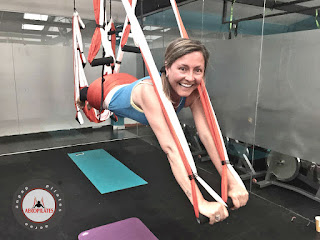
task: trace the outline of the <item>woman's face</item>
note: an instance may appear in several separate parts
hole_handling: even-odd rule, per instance
[[[168,68],[166,68],[166,73],[168,77],[168,80],[173,90],[173,97],[188,97],[198,86],[201,82],[204,76],[205,61],[202,52],[196,51],[185,55],[179,58]]]

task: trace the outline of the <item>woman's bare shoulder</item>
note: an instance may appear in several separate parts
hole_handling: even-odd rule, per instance
[[[154,98],[156,95],[154,89],[152,85],[152,81],[150,79],[146,79],[135,87],[132,92],[132,99],[135,104],[141,108],[144,106],[148,105],[149,100],[154,99]]]

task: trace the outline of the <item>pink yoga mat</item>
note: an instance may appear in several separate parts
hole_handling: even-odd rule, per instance
[[[98,227],[85,231],[79,234],[78,239],[81,240],[158,240],[148,228],[144,225],[140,219],[134,217]]]

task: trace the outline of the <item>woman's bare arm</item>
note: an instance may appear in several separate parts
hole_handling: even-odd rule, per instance
[[[192,98],[190,106],[194,119],[197,130],[201,141],[205,147],[211,159],[217,170],[221,174],[222,170],[222,166],[220,157],[211,134],[209,128],[202,105],[200,98],[195,95],[191,95]],[[233,176],[231,172],[228,169],[227,179],[228,177],[228,195],[233,199],[234,208],[238,208],[247,204],[248,198],[248,193],[238,182]]]
[[[135,104],[142,108],[151,127],[157,138],[162,149],[166,154],[168,158],[171,168],[175,178],[182,189],[192,204],[193,204],[191,188],[191,184],[186,170],[182,160],[164,116],[158,99],[152,85],[142,84],[136,87],[133,93],[132,97]],[[213,224],[214,222],[215,215],[220,215],[221,220],[225,219],[228,215],[228,211],[226,209],[221,203],[211,202],[207,202],[203,197],[198,187],[196,187],[197,197],[200,212],[210,218],[210,223]]]

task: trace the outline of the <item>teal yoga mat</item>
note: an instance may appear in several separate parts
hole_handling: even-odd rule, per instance
[[[142,185],[147,184],[147,182],[137,175],[107,152],[102,149],[97,149],[81,152],[71,153],[67,154],[98,190],[102,194]]]

